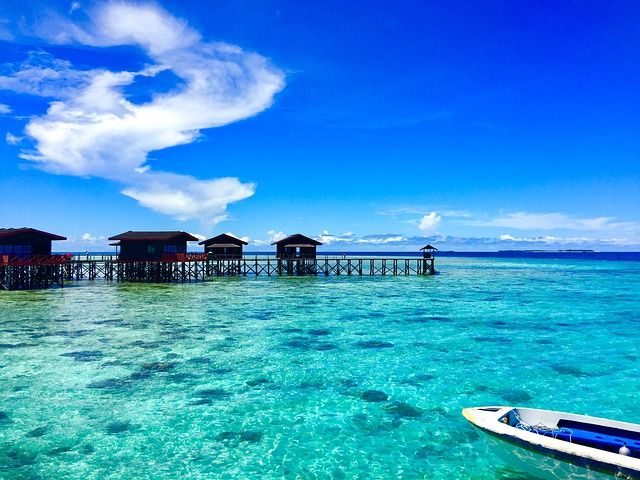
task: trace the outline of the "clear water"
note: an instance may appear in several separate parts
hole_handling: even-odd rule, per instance
[[[640,364],[640,263],[628,262],[440,258],[436,277],[222,278],[200,285],[132,285],[82,282],[58,291],[0,292],[0,478],[6,479],[347,478],[528,478],[501,466],[460,414],[462,407],[490,404],[510,404],[562,410],[640,422],[639,384]]]

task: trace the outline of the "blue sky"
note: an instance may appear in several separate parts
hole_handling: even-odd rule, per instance
[[[0,226],[32,226],[70,237],[63,250],[104,250],[105,237],[127,230],[184,230],[204,236],[226,231],[249,239],[255,250],[285,234],[303,232],[341,250],[412,250],[430,241],[443,249],[486,250],[521,248],[594,248],[602,250],[640,250],[640,4],[636,2],[336,2],[249,1],[179,2],[24,2],[4,0],[0,7]]]

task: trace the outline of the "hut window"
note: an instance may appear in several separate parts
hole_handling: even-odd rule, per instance
[[[147,248],[147,253],[150,254],[154,254],[155,252],[155,246],[149,245]]]
[[[164,253],[178,253],[178,249],[176,245],[165,245],[164,248]]]
[[[31,255],[32,251],[31,245],[0,245],[0,254],[7,254],[19,256]]]

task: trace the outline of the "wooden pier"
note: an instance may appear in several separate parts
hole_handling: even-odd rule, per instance
[[[120,282],[184,283],[205,281],[214,277],[243,276],[366,276],[435,275],[435,258],[410,257],[394,258],[370,257],[335,257],[280,259],[272,257],[246,256],[239,259],[213,259],[201,254],[188,254],[179,260],[124,262],[110,257],[73,259],[67,266],[67,280],[96,279],[100,278]]]
[[[409,257],[385,258],[381,257],[331,257],[282,259],[264,256],[247,256],[231,259],[212,258],[205,254],[180,254],[172,259],[157,261],[123,261],[114,256],[79,256],[75,257],[55,255],[27,260],[0,261],[0,290],[17,290],[46,289],[54,286],[63,287],[66,281],[103,279],[109,281],[155,283],[181,283],[202,282],[216,277],[247,276],[385,276],[435,275],[435,258]]]
[[[67,273],[71,257],[63,255],[47,255],[35,256],[27,258],[13,258],[3,254],[0,258],[0,290],[24,290],[45,289],[55,286],[64,287],[64,279],[68,277]]]

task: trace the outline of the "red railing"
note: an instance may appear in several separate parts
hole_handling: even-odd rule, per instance
[[[182,262],[205,261],[207,260],[207,254],[203,253],[172,253],[168,254],[162,254],[159,260],[157,259],[119,259],[118,257],[117,263],[140,263],[145,262],[149,263],[158,262],[171,263]]]
[[[65,254],[63,255],[36,255],[24,256],[4,255],[0,255],[0,266],[19,266],[52,265],[59,265],[67,263],[72,259],[73,255],[71,254]]]

